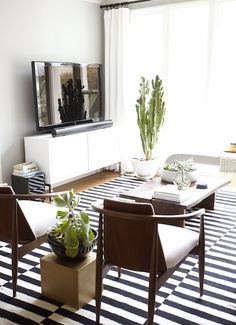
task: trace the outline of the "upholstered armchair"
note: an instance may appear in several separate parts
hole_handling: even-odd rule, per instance
[[[44,202],[41,200],[49,199],[59,194],[60,193],[36,194],[38,195],[28,194],[15,194],[11,186],[0,186],[0,240],[11,244],[12,254],[12,279],[13,297],[16,297],[17,284],[18,260],[23,256],[46,241],[48,228],[54,225],[56,221],[56,207],[50,202]]]
[[[116,200],[105,199],[103,202],[96,202],[92,207],[99,212],[99,233],[97,250],[96,271],[96,322],[99,323],[100,315],[103,280],[112,265],[118,266],[118,275],[121,276],[121,268],[126,268],[131,270],[149,273],[148,314],[148,325],[153,324],[156,290],[162,286],[190,253],[198,254],[199,258],[199,286],[200,295],[203,295],[204,264],[205,249],[204,238],[204,209],[199,210],[181,215],[162,216],[158,215],[154,215],[154,211],[152,205],[148,203],[137,203],[123,202]],[[162,224],[167,218],[169,222],[172,220],[188,220],[192,218],[200,218],[200,224],[199,233],[185,228]]]

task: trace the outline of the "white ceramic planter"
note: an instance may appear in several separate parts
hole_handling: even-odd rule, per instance
[[[148,180],[154,177],[156,174],[158,166],[157,163],[157,159],[147,160],[143,160],[135,158],[132,159],[132,163],[134,170],[134,171],[137,177],[138,178],[142,180]]]
[[[174,180],[178,174],[178,172],[177,171],[173,171],[162,169],[161,174],[161,179],[169,183],[173,183]],[[193,182],[197,181],[197,172],[195,171],[191,171],[193,172],[186,172],[190,181]]]

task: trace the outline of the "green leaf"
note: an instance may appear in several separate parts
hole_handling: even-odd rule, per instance
[[[56,206],[61,207],[65,207],[66,206],[66,202],[64,200],[61,196],[56,197],[54,199],[54,203],[55,201]]]
[[[57,213],[57,217],[61,218],[61,219],[67,216],[68,215],[68,211],[64,211],[58,210]]]
[[[83,211],[80,213],[80,216],[83,222],[87,224],[89,224],[90,219],[89,218],[88,214]]]
[[[67,246],[65,250],[65,254],[69,257],[74,258],[77,256],[78,252],[78,246],[70,247],[72,246]]]
[[[61,233],[64,234],[67,230],[70,224],[70,221],[69,220],[65,220],[65,221],[61,223],[60,228]]]
[[[68,203],[70,199],[70,192],[66,192],[63,197],[64,202],[67,202]]]
[[[95,237],[94,233],[90,228],[89,233],[89,237],[90,241],[93,241]]]

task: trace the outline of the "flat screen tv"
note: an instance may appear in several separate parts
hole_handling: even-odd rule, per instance
[[[36,113],[36,121],[37,131],[49,131],[52,129],[80,124],[83,123],[104,121],[104,111],[102,103],[102,95],[101,64],[85,64],[71,63],[53,62],[31,61],[35,105]]]

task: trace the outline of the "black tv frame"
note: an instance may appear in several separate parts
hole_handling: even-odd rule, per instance
[[[80,130],[86,131],[86,129],[94,129],[107,127],[113,125],[113,122],[110,120],[105,121],[105,109],[104,111],[102,96],[103,98],[102,75],[102,64],[84,64],[69,62],[44,61],[31,61],[31,62],[33,89],[34,102],[36,125],[36,130],[41,133],[46,132],[46,133],[50,132],[54,136],[61,134],[66,134],[66,128],[68,129],[68,133],[81,132]],[[36,73],[35,75],[36,64],[38,63],[53,65],[70,65],[74,67],[78,67],[85,66],[91,67],[95,66],[99,67],[99,90],[100,90],[99,94],[100,104],[102,115],[103,116],[100,121],[93,122],[93,119],[81,119],[73,121],[68,122],[64,122],[57,124],[51,124],[43,126],[40,126],[39,121],[39,109],[37,96]],[[55,131],[58,129],[62,129],[63,127],[63,131]],[[95,123],[96,126],[92,127],[91,124]],[[86,123],[87,127],[83,126]],[[82,126],[79,129],[80,124]]]

